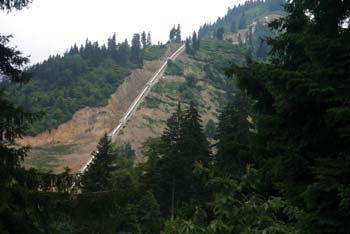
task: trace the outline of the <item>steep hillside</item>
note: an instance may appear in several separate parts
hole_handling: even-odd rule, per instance
[[[159,46],[145,45],[141,48],[140,42],[135,43],[140,40],[136,35],[131,45],[126,41],[117,44],[115,34],[108,41],[107,45],[100,46],[97,42],[92,43],[88,40],[79,48],[75,45],[63,55],[52,56],[44,62],[34,65],[27,70],[32,76],[28,84],[23,86],[17,85],[9,85],[8,90],[9,96],[13,97],[13,101],[18,105],[31,112],[43,112],[42,118],[34,123],[26,134],[35,135],[49,129],[54,129],[71,118],[75,112],[85,107],[95,107],[107,105],[108,98],[123,81],[124,79],[133,69],[142,67],[144,60],[157,60],[163,55],[166,49],[165,46]]]
[[[198,107],[203,120],[203,126],[212,139],[220,111],[236,91],[235,79],[226,79],[225,70],[231,63],[243,64],[247,57],[255,60],[266,61],[269,48],[265,42],[260,41],[262,37],[274,34],[267,29],[266,23],[271,20],[282,16],[283,12],[276,8],[272,11],[266,3],[258,2],[248,2],[244,5],[230,10],[227,16],[218,20],[215,24],[202,26],[198,34],[202,35],[195,49],[193,42],[186,45],[193,49],[186,49],[187,53],[182,53],[175,62],[170,61],[164,76],[153,89],[135,114],[116,138],[117,143],[130,143],[137,154],[135,160],[139,162],[144,160],[142,156],[142,144],[148,137],[159,137],[164,129],[166,121],[179,102],[186,106],[191,102],[195,103]],[[54,129],[48,130],[34,137],[27,137],[22,140],[21,144],[29,144],[35,147],[26,162],[28,166],[35,166],[44,170],[52,169],[56,172],[61,171],[67,166],[76,171],[87,161],[101,136],[115,127],[122,116],[145,83],[159,67],[163,60],[145,61],[143,69],[134,70],[131,74],[118,88],[108,101],[108,105],[96,108],[86,107],[76,112],[70,120]],[[246,23],[242,28],[232,32],[224,30],[222,38],[212,38],[210,31],[214,33],[220,25],[235,24],[235,19],[241,17],[245,11]],[[144,57],[151,60],[159,58],[164,51],[164,47],[150,47],[144,51]],[[169,54],[175,48],[169,48],[167,52]],[[208,32],[204,34],[203,28]]]
[[[232,61],[242,61],[244,57],[238,47],[227,41],[221,41],[210,39],[201,40],[201,49],[193,55],[184,53],[180,55],[174,65],[169,66],[163,77],[150,93],[143,104],[127,124],[116,140],[120,142],[129,142],[136,151],[136,161],[143,161],[142,154],[142,143],[150,137],[159,137],[165,128],[166,121],[175,110],[179,102],[183,105],[187,105],[191,102],[195,103],[198,107],[203,121],[203,125],[206,131],[209,120],[217,124],[219,113],[225,105],[228,97],[226,93],[234,94],[236,89],[234,81],[225,77],[224,73],[224,69]]]
[[[96,143],[105,132],[108,132],[116,126],[119,120],[148,80],[161,65],[166,57],[170,55],[179,46],[175,45],[171,45],[166,52],[161,60],[146,61],[143,68],[134,70],[130,74],[111,96],[108,100],[108,105],[101,107],[86,107],[76,112],[70,120],[60,125],[55,129],[51,130],[47,130],[36,136],[28,136],[18,140],[18,143],[22,145],[30,145],[34,148],[30,151],[30,155],[25,161],[25,165],[40,168],[43,170],[52,170],[55,172],[61,172],[65,167],[69,167],[74,171],[78,171],[90,157],[90,153],[95,149]]]

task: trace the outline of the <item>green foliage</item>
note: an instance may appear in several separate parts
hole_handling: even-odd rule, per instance
[[[225,28],[222,27],[218,28],[215,35],[218,40],[223,40],[224,36],[224,29]]]
[[[52,57],[43,63],[35,66],[31,68],[33,75],[32,81],[25,86],[13,85],[9,87],[8,93],[12,96],[14,101],[19,105],[23,105],[26,110],[35,111],[44,111],[45,113],[42,119],[34,124],[29,131],[30,134],[35,134],[45,130],[55,128],[61,123],[70,119],[74,112],[86,106],[101,106],[107,104],[106,100],[128,73],[127,69],[117,66],[113,60],[107,59],[102,62],[97,66],[90,67],[87,62],[81,55],[68,55],[62,56]]]
[[[210,177],[210,183],[219,189],[215,192],[215,198],[209,209],[198,208],[194,214],[192,221],[185,222],[181,225],[177,224],[177,230],[187,230],[187,232],[178,232],[181,233],[233,233],[274,233],[297,234],[304,233],[301,229],[295,228],[294,224],[305,217],[303,212],[290,204],[282,198],[278,197],[271,197],[267,199],[255,191],[261,182],[259,172],[249,167],[246,174],[237,180],[221,177]]]
[[[183,65],[181,62],[177,61],[168,60],[167,67],[165,73],[167,75],[182,76],[184,74],[184,70]]]
[[[132,39],[131,46],[131,52],[130,61],[134,64],[138,66],[142,66],[143,64],[143,52],[141,47],[140,34],[134,34]]]
[[[81,187],[83,192],[93,192],[111,190],[111,174],[114,169],[113,165],[116,159],[114,155],[113,155],[111,143],[106,133],[100,140],[96,151],[92,155],[93,158],[91,163],[88,166],[81,179]]]
[[[71,144],[69,145],[59,145],[51,146],[39,147],[35,147],[31,149],[31,152],[35,152],[32,156],[28,156],[24,158],[24,161],[20,165],[29,166],[33,168],[34,168],[40,172],[49,172],[53,170],[54,168],[58,166],[60,158],[60,156],[64,155],[68,155],[72,153],[74,151],[75,145]]]
[[[145,49],[144,50],[144,56],[143,56],[145,60],[156,60],[161,59],[164,55],[166,50],[166,46],[164,45],[159,46],[153,45],[154,46],[150,46]]]
[[[180,214],[185,204],[204,199],[208,196],[207,191],[205,190],[201,181],[197,179],[193,173],[195,163],[200,162],[204,165],[208,165],[210,158],[209,144],[202,130],[200,116],[192,104],[189,109],[183,112],[179,105],[177,111],[171,116],[167,122],[167,127],[162,136],[161,140],[147,141],[144,152],[149,159],[145,167],[145,179],[154,191],[161,206],[162,210],[165,215],[170,215]]]
[[[249,63],[244,67],[238,67],[231,69],[238,76],[238,84],[254,100],[257,113],[253,116],[253,120],[256,125],[256,141],[254,145],[256,151],[252,156],[260,156],[262,160],[261,165],[266,182],[270,181],[269,192],[274,193],[278,192],[283,198],[294,206],[304,210],[306,218],[300,221],[301,225],[306,233],[348,233],[350,229],[346,221],[350,219],[348,211],[344,213],[343,208],[347,207],[346,192],[350,186],[348,165],[349,159],[349,123],[343,120],[348,119],[349,85],[349,76],[347,66],[350,60],[348,55],[349,47],[349,29],[341,26],[344,19],[348,17],[349,6],[340,1],[327,1],[317,6],[310,2],[304,1],[294,1],[286,5],[289,16],[274,22],[270,25],[281,33],[276,38],[267,40],[271,47],[272,64]],[[312,19],[305,14],[306,10],[313,14]]]
[[[227,13],[224,17],[220,17],[216,22],[208,24],[208,23],[201,26],[198,32],[199,37],[203,39],[205,38],[209,38],[216,35],[217,30],[221,27],[223,27],[225,32],[235,32],[233,28],[237,25],[238,29],[245,29],[249,25],[261,19],[265,16],[272,13],[284,15],[283,10],[283,4],[286,2],[283,0],[278,0],[262,1],[246,1],[243,5],[239,5],[229,9]]]
[[[217,127],[215,123],[212,119],[210,119],[207,124],[205,128],[205,132],[207,137],[210,139],[214,139],[214,138],[216,135]]]

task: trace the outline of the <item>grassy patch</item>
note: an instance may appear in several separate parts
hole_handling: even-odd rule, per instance
[[[144,59],[149,61],[161,59],[164,55],[166,51],[166,46],[162,45],[163,46],[158,46],[154,45],[154,46],[149,47],[144,50]]]
[[[154,97],[146,97],[146,101],[145,99],[144,105],[145,107],[153,109],[154,108],[158,108],[161,102],[162,101],[158,98]]]
[[[168,75],[180,76],[184,75],[184,64],[180,61],[176,61],[168,60],[167,68],[166,69],[165,74]]]
[[[75,145],[71,144],[72,145],[57,145],[53,146],[37,147],[32,148],[32,149],[28,157],[26,157],[23,163],[24,166],[30,168],[34,168],[42,172],[48,172],[52,170],[59,165],[60,157],[68,154],[73,153]]]

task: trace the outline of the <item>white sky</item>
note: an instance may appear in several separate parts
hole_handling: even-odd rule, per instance
[[[126,37],[129,41],[134,33],[141,33],[142,31],[151,32],[153,44],[159,41],[164,42],[168,41],[169,31],[173,25],[180,23],[182,31],[182,37],[191,35],[194,30],[198,30],[199,26],[209,22],[214,22],[219,17],[224,16],[227,12],[228,7],[232,8],[236,4],[245,2],[244,0],[133,0],[119,1],[115,0],[34,0],[28,9],[24,9],[20,11],[14,11],[8,14],[4,12],[0,12],[0,32],[4,35],[11,34],[15,37],[12,41],[25,55],[29,55],[32,63],[43,61],[50,55],[57,54],[61,54],[68,48],[75,43],[79,45],[84,43],[87,37],[92,41],[97,41],[101,44],[105,43],[108,37],[115,32],[118,41],[123,41]]]

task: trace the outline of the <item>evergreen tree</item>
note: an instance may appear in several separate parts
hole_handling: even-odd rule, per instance
[[[148,47],[152,45],[152,40],[150,31],[149,33],[148,31],[146,43]]]
[[[140,39],[140,35],[138,34],[134,34],[132,41],[131,50],[131,56],[130,58],[131,62],[137,65],[142,65],[143,63],[143,53],[141,47]]]
[[[186,38],[185,45],[186,53],[188,54],[192,54],[193,52],[192,53],[191,41],[190,43],[191,38]]]
[[[198,51],[199,50],[200,42],[198,36],[197,38],[197,34],[194,30],[192,37],[192,46],[194,51]]]
[[[216,38],[219,40],[223,40],[224,36],[224,29],[225,28],[221,27],[217,29],[216,34]]]
[[[253,120],[257,125],[257,133],[259,154],[266,159],[264,166],[265,177],[272,180],[271,184],[278,184],[277,190],[293,205],[303,209],[306,215],[301,224],[306,233],[349,233],[350,229],[348,222],[350,215],[344,210],[349,210],[348,194],[350,190],[349,171],[350,140],[349,136],[350,126],[348,119],[350,111],[348,103],[350,103],[349,69],[347,68],[350,61],[349,27],[342,27],[342,22],[349,17],[350,5],[338,0],[334,1],[323,1],[319,4],[306,1],[293,1],[288,3],[286,7],[288,16],[272,23],[272,27],[280,32],[277,38],[267,40],[272,47],[271,54],[273,64],[260,64],[252,63],[245,67],[235,69],[238,79],[239,86],[247,90],[248,94],[255,100],[259,115],[254,116]],[[308,11],[312,14],[312,18],[304,13]]]
[[[245,13],[243,12],[240,18],[239,23],[239,29],[245,29],[246,27],[246,22]]]
[[[257,58],[262,59],[260,60],[265,61],[267,57],[267,46],[265,41],[264,40],[260,40],[259,47],[258,47],[256,52]]]
[[[118,50],[116,40],[116,34],[114,33],[111,38],[108,38],[108,42],[107,47],[108,53],[111,57],[113,60],[117,62],[118,60]],[[85,49],[87,49],[86,47],[85,45]],[[91,57],[93,57],[92,55]]]
[[[85,172],[82,176],[81,180],[82,192],[90,192],[105,191],[111,189],[111,182],[112,172],[114,168],[115,159],[112,150],[111,142],[108,137],[106,133],[100,140],[96,151],[92,153],[92,157],[93,157],[92,161],[89,165]]]
[[[177,42],[181,42],[181,27],[179,23],[175,31],[175,41]]]
[[[169,215],[173,216],[187,203],[192,200],[198,202],[208,197],[208,194],[203,184],[194,174],[195,163],[201,163],[208,166],[210,159],[209,144],[202,129],[200,117],[195,107],[191,104],[188,110],[182,111],[179,103],[177,110],[167,121],[167,126],[161,138],[161,156],[156,160],[152,159],[150,163],[154,164],[152,172],[147,174],[152,175],[153,181],[149,182],[153,185],[159,200],[163,213]]]
[[[232,21],[230,27],[230,31],[234,33],[238,32],[237,31],[237,28],[236,21]]]
[[[243,44],[242,37],[241,39],[241,34],[238,34],[238,42],[239,46],[242,46]]]
[[[124,65],[128,65],[130,56],[130,47],[128,42],[126,38],[126,40],[124,42],[119,45],[119,58],[120,64],[126,66]]]
[[[171,41],[175,40],[176,32],[175,24],[171,30],[170,29],[169,38],[170,42]]]
[[[217,138],[218,142],[217,147],[218,150],[216,158],[217,162],[217,167],[219,171],[229,173],[236,174],[245,173],[246,167],[249,164],[253,164],[254,162],[251,158],[249,150],[250,139],[249,138],[249,130],[250,128],[249,117],[251,105],[248,98],[242,93],[237,93],[227,105],[219,117],[219,125],[217,131]]]
[[[141,35],[141,38],[142,48],[146,48],[147,46],[147,40],[145,31],[143,31]]]

